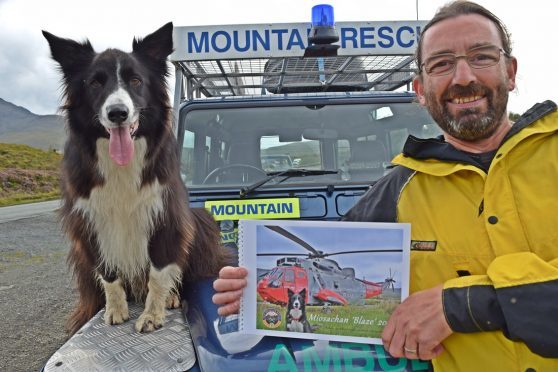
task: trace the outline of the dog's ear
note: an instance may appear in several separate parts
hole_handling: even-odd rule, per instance
[[[58,62],[65,76],[68,77],[74,75],[79,70],[83,69],[83,66],[89,64],[93,58],[95,54],[92,46],[88,40],[85,40],[82,44],[73,40],[61,38],[43,30],[42,33],[48,42],[51,50],[51,54],[53,59]]]
[[[169,22],[151,34],[142,39],[135,38],[133,42],[133,52],[144,55],[157,61],[166,60],[167,56],[171,54],[173,50],[173,41],[172,34],[173,26],[172,22]]]
[[[306,288],[302,289],[299,293],[305,300],[306,298]]]
[[[288,297],[290,298],[294,293],[291,289],[288,288],[287,291],[288,289]]]

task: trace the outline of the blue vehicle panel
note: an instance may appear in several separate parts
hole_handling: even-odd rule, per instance
[[[181,107],[178,137],[183,146],[181,155],[183,162],[194,177],[185,176],[184,180],[189,190],[191,207],[206,207],[215,217],[221,228],[224,245],[236,253],[236,229],[240,208],[233,208],[240,201],[250,203],[297,199],[300,213],[296,218],[318,220],[339,220],[380,177],[390,171],[389,157],[400,152],[402,142],[398,137],[410,135],[430,136],[434,127],[432,119],[419,107],[411,103],[414,97],[411,93],[361,92],[357,93],[270,96],[217,98],[187,103]],[[391,358],[380,345],[305,340],[266,336],[238,334],[238,317],[217,317],[217,307],[210,301],[213,295],[212,280],[186,285],[184,293],[189,305],[186,313],[200,368],[204,370],[289,371],[315,370],[350,371],[383,371],[390,370],[422,371],[432,369],[428,362]],[[291,160],[292,172],[289,177],[272,177],[286,169],[267,170],[255,177],[212,179],[208,182],[208,175],[216,169],[228,165],[227,148],[233,149],[235,141],[243,142],[246,165],[262,167],[273,157],[286,156]],[[360,168],[375,168],[361,178],[354,169],[342,170],[360,146],[374,143],[380,141],[385,151],[379,159],[374,151],[366,152]],[[318,171],[339,171],[339,174],[305,174],[308,168]],[[265,148],[262,143],[273,135],[282,139]],[[242,191],[248,189],[266,177],[271,178],[243,196]],[[313,141],[317,142],[312,154],[307,153],[303,146]],[[298,115],[305,119],[291,126],[283,119],[290,116],[294,122]],[[264,218],[278,218],[268,213]],[[262,218],[252,215],[244,218]],[[236,137],[234,130],[242,133]]]

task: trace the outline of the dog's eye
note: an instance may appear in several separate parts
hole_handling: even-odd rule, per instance
[[[139,79],[137,78],[133,78],[129,80],[131,81],[129,82],[131,86],[135,87],[139,87],[142,83],[143,82]]]
[[[88,82],[88,83],[91,88],[97,88],[101,87],[102,84],[97,79],[93,79]]]

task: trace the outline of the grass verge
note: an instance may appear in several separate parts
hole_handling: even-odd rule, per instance
[[[59,167],[61,155],[53,151],[46,151],[30,147],[26,145],[12,144],[0,144],[0,206],[5,206],[57,199],[60,197],[59,180]]]

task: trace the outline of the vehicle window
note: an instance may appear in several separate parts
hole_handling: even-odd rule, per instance
[[[337,142],[337,154],[338,164],[346,164],[348,160],[349,162],[350,156],[350,142],[346,139],[339,139]]]
[[[280,172],[288,169],[333,170],[338,173],[315,176],[278,178],[262,187],[278,187],[288,184],[332,184],[374,181],[388,172],[391,159],[400,152],[409,134],[422,138],[438,136],[440,132],[428,113],[421,106],[409,103],[370,104],[301,105],[285,106],[194,109],[181,116],[184,140],[181,155],[181,167],[182,179],[188,187],[240,187],[252,184],[264,178],[271,172]]]
[[[315,169],[323,169],[322,162],[320,155],[319,142],[314,140],[303,141],[281,141],[278,135],[273,136],[262,136],[260,139],[260,144],[261,162],[263,170],[267,172],[282,171],[294,168],[293,159],[295,160],[296,168]]]
[[[281,279],[283,275],[283,271],[279,270],[275,270],[274,272],[270,273],[270,278],[274,280]]]
[[[184,134],[183,146],[181,154],[181,159],[180,168],[182,180],[186,185],[192,184],[193,180],[194,166],[194,157],[193,159],[195,134],[193,132],[186,130]]]
[[[409,132],[408,128],[399,128],[401,129],[396,129],[389,131],[390,142],[392,146],[391,147],[391,152],[390,154],[392,157],[399,153],[399,149],[402,149],[407,138],[409,134]]]
[[[294,273],[292,269],[287,269],[285,272],[285,281],[288,282],[294,282]]]

